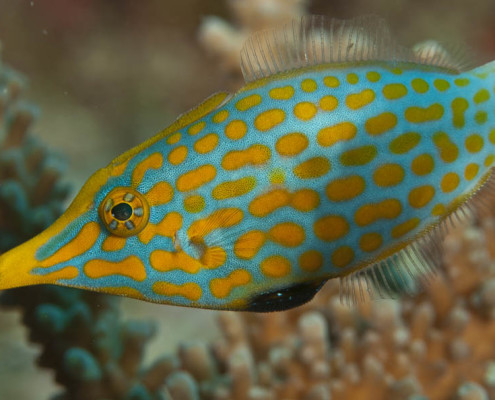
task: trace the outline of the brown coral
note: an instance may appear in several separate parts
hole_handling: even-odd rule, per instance
[[[446,239],[445,273],[430,284],[425,292],[414,298],[368,302],[349,308],[338,301],[336,285],[331,281],[315,300],[302,307],[282,313],[263,314],[245,313],[222,313],[218,315],[223,338],[210,346],[211,354],[202,346],[184,347],[180,354],[181,368],[186,370],[198,381],[202,398],[247,400],[290,399],[318,400],[365,399],[486,399],[495,397],[495,349],[493,345],[495,338],[495,298],[493,294],[495,286],[495,249],[489,246],[495,235],[495,218],[485,216],[476,224],[455,229]],[[209,382],[216,382],[213,390],[201,390]]]
[[[212,16],[205,18],[199,30],[199,40],[205,49],[216,57],[224,69],[236,74],[240,74],[240,51],[244,42],[252,33],[278,25],[294,18],[300,17],[306,13],[307,0],[253,0],[249,1],[239,0],[228,0],[227,4],[236,22],[235,26],[217,17]]]

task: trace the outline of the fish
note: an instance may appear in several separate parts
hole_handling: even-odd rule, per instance
[[[156,303],[210,309],[264,312],[285,310],[309,302],[328,280],[339,278],[343,298],[349,300],[415,292],[424,282],[428,282],[441,260],[441,241],[449,224],[468,216],[494,192],[490,172],[495,160],[495,118],[494,113],[495,61],[472,69],[464,57],[433,40],[408,48],[398,45],[382,19],[371,16],[342,21],[321,16],[307,16],[278,27],[253,34],[241,50],[241,67],[246,84],[235,93],[218,92],[184,114],[164,130],[121,155],[89,178],[66,211],[48,228],[30,240],[0,255],[0,290],[30,285],[53,284],[124,296]]]

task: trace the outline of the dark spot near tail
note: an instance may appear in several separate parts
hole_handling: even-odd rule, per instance
[[[261,312],[281,311],[297,307],[311,300],[322,287],[325,284],[326,280],[320,280],[316,281],[295,284],[290,286],[261,294],[250,299],[246,311]]]

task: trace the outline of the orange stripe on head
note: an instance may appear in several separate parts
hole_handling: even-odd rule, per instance
[[[122,237],[113,236],[109,236],[103,241],[102,246],[102,250],[105,251],[118,251],[123,249],[126,243],[126,238]]]
[[[120,176],[125,170],[128,164],[129,160],[126,161],[113,167],[111,171],[111,176]]]
[[[172,186],[168,183],[164,181],[161,181],[157,183],[147,192],[145,196],[150,206],[166,204],[172,200],[174,193]]]
[[[195,274],[202,268],[202,264],[197,260],[193,258],[183,251],[173,252],[162,250],[154,250],[150,256],[150,265],[156,270],[162,272],[166,272],[174,270],[181,270],[188,273]]]
[[[100,234],[101,229],[99,224],[96,222],[89,222],[84,225],[73,239],[49,257],[43,260],[40,265],[42,267],[49,267],[69,260],[84,253],[93,247]]]
[[[79,274],[79,270],[76,267],[72,266],[68,266],[58,270],[54,271],[44,275],[44,278],[51,281],[55,283],[59,280],[64,279],[68,280],[76,278]]]
[[[181,215],[176,212],[172,212],[168,214],[157,224],[148,223],[148,224],[138,235],[139,240],[144,244],[148,244],[152,239],[156,235],[158,235],[172,238],[179,229],[181,228],[183,220]]]
[[[132,177],[131,181],[134,188],[138,186],[141,182],[146,172],[150,169],[157,169],[162,167],[163,163],[163,158],[162,154],[158,153],[154,153],[149,156],[140,162],[134,169],[132,173]]]
[[[138,257],[132,255],[119,262],[114,262],[96,259],[88,261],[84,266],[84,272],[89,277],[95,279],[112,275],[121,275],[126,276],[137,281],[143,281],[147,278],[145,267],[142,262]]]

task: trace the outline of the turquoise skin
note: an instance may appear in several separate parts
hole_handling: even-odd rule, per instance
[[[487,182],[494,160],[495,124],[493,113],[494,62],[467,72],[458,72],[439,56],[444,49],[434,46],[387,62],[379,50],[370,56],[360,30],[351,30],[344,38],[357,50],[342,57],[333,47],[329,55],[320,54],[310,35],[293,45],[308,57],[293,57],[285,69],[270,64],[260,55],[267,47],[257,39],[247,43],[242,64],[248,84],[232,97],[220,92],[178,119],[174,124],[146,142],[126,152],[91,177],[64,215],[51,227],[32,240],[0,256],[0,288],[49,283],[117,294],[154,302],[202,308],[260,311],[284,310],[309,301],[328,279],[340,277],[344,292],[354,297],[382,288],[389,295],[408,290],[417,275],[422,275],[434,263],[444,222],[469,210],[473,194]],[[315,19],[309,19],[295,27],[323,37]],[[329,38],[346,31],[331,23]],[[419,62],[426,57],[442,60],[432,66]]]

